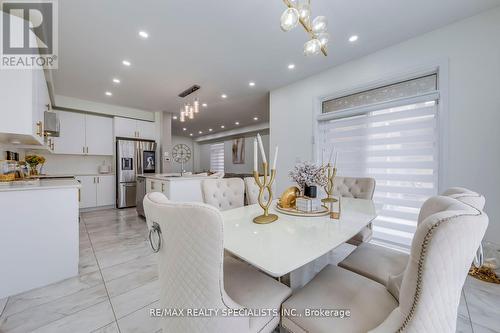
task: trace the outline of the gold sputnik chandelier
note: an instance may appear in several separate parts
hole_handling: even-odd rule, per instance
[[[304,53],[306,56],[315,55],[322,53],[327,57],[327,47],[329,36],[327,29],[328,22],[326,16],[317,16],[311,21],[311,7],[310,0],[283,0],[287,8],[281,16],[281,29],[286,32],[290,31],[300,23],[309,35],[310,39],[304,45]]]

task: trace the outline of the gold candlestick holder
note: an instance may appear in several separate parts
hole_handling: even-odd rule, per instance
[[[272,185],[274,181],[276,173],[275,169],[271,169],[269,176],[268,163],[263,163],[264,174],[263,177],[263,181],[261,181],[260,176],[258,171],[254,171],[253,175],[256,182],[259,187],[259,191],[258,200],[259,204],[264,211],[264,214],[256,217],[253,220],[254,223],[261,224],[266,224],[271,223],[277,220],[278,216],[275,214],[269,214],[269,207],[272,201],[273,194],[272,189]],[[264,202],[264,191],[267,190],[269,194],[268,200]]]
[[[327,194],[327,198],[320,200],[324,203],[329,203],[338,202],[336,201],[338,200],[333,197],[334,187],[334,182],[337,170],[336,168],[331,165],[331,163],[328,163],[326,167],[328,174],[328,180],[326,185],[324,189]]]

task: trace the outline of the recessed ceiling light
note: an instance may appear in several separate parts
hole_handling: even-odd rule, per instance
[[[220,128],[223,129],[226,127],[223,125],[221,125]]]
[[[212,132],[214,130],[211,128],[209,128],[209,132]]]
[[[208,106],[207,103],[203,103],[202,106],[203,107],[207,108],[206,107]]]
[[[112,82],[113,80],[113,82],[118,84],[122,82],[117,78],[113,78]]]
[[[356,35],[351,35],[353,36],[349,37],[349,42],[354,42],[358,40],[358,36]]]
[[[203,134],[203,132],[201,131],[197,132],[200,134]]]
[[[173,116],[173,119],[176,120],[179,118],[177,116]]]
[[[255,82],[251,81],[250,83],[249,81],[249,86],[252,87],[256,86],[255,85]]]
[[[227,95],[226,94],[222,94],[221,97],[221,98],[226,99],[227,97]]]
[[[240,123],[239,122],[235,122],[235,125],[239,125]]]
[[[110,96],[112,96],[112,93],[108,91],[107,92],[106,90],[105,95]]]
[[[191,136],[193,136],[193,133],[188,134]]]
[[[288,65],[288,69],[292,70],[293,69],[295,68],[295,64],[292,63]]]
[[[181,129],[184,131],[185,131],[188,129],[186,128]]]
[[[139,31],[139,36],[145,39],[147,39],[149,36],[149,34],[145,31]]]
[[[131,62],[127,60],[123,60],[122,63],[123,65],[127,66],[131,66]]]
[[[254,117],[253,120],[256,121],[258,120],[258,117]]]

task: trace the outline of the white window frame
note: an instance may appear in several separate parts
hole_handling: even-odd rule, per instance
[[[313,159],[317,162],[321,162],[321,154],[318,142],[320,118],[323,115],[322,110],[323,102],[334,99],[397,83],[432,74],[437,73],[439,97],[437,113],[437,121],[439,134],[438,139],[439,144],[438,173],[438,193],[441,193],[449,187],[448,172],[449,151],[448,147],[449,141],[449,121],[448,110],[449,100],[448,59],[443,59],[432,63],[416,66],[387,75],[378,80],[354,85],[352,87],[325,95],[314,98],[313,125],[313,135],[312,139]]]

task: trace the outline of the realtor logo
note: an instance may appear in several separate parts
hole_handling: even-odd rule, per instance
[[[29,69],[42,67],[46,69],[53,69],[57,68],[57,52],[58,48],[57,29],[57,2],[53,0],[30,1],[16,0],[2,2],[1,27],[1,55],[0,68],[5,69]]]

